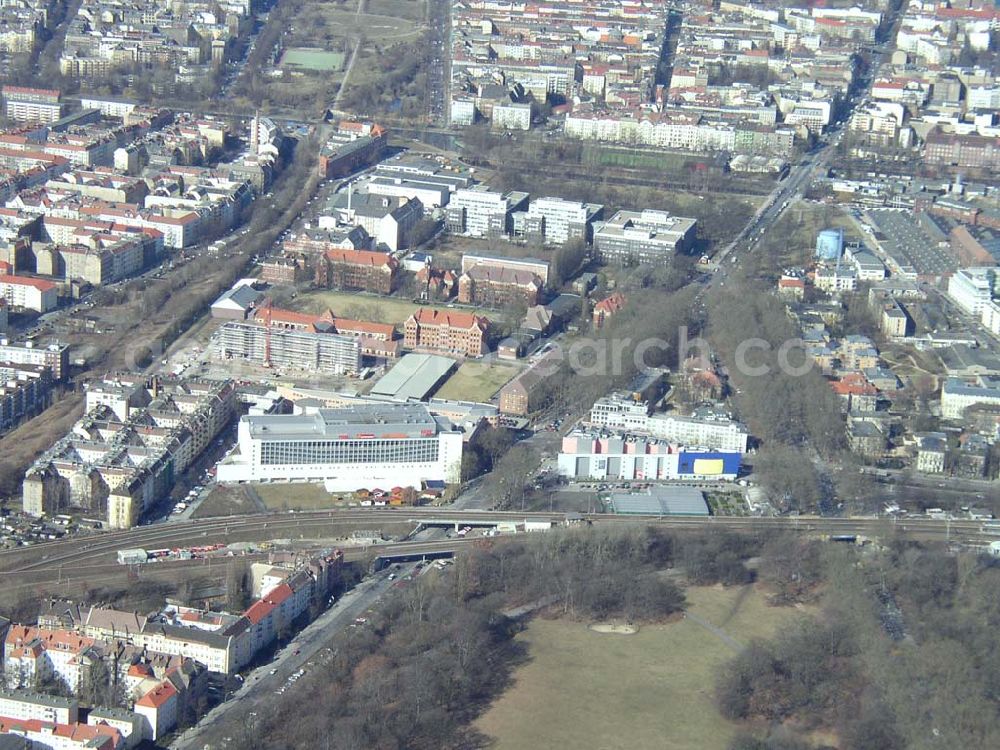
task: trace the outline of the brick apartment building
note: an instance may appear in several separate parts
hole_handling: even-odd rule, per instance
[[[524,303],[528,308],[539,304],[544,282],[538,275],[530,271],[490,266],[474,266],[460,276],[458,287],[458,302],[498,308],[511,304]]]
[[[441,311],[428,308],[417,309],[407,320],[404,327],[404,345],[411,349],[425,349],[478,358],[487,352],[487,334],[490,322],[487,318],[464,312]]]
[[[262,262],[261,280],[272,285],[293,285],[302,279],[302,264],[294,258],[279,257]]]
[[[361,290],[383,294],[390,294],[396,285],[399,270],[398,261],[389,254],[374,251],[344,250],[328,250],[316,262],[315,283],[320,287],[353,290]]]
[[[546,392],[546,384],[560,372],[562,354],[560,349],[552,349],[528,368],[524,370],[501,389],[499,396],[499,410],[502,415],[527,416],[542,406]]]
[[[337,131],[321,148],[318,161],[318,172],[326,179],[344,176],[375,162],[380,159],[388,143],[388,135],[386,130],[377,124],[344,121],[338,124]]]
[[[1000,137],[990,136],[948,134],[935,129],[925,138],[924,157],[927,165],[992,171],[1000,169]]]
[[[359,340],[362,355],[382,359],[396,359],[399,355],[400,343],[396,337],[396,330],[393,324],[356,320],[337,317],[330,309],[317,315],[270,307],[265,307],[256,311],[254,316],[256,324],[292,331],[309,333],[348,336]]]

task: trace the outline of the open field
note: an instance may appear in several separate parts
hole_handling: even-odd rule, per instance
[[[435,395],[439,398],[470,401],[486,402],[518,372],[517,368],[510,366],[472,362],[464,362]]]
[[[192,518],[196,519],[236,515],[244,515],[259,512],[260,508],[253,498],[243,486],[232,486],[216,485],[192,514]]]
[[[337,497],[327,492],[321,484],[305,484],[301,483],[291,484],[279,484],[263,484],[255,485],[254,489],[268,510],[274,511],[289,510],[312,510],[330,508],[336,504]]]
[[[394,324],[400,327],[417,309],[436,309],[441,311],[450,310],[488,315],[488,311],[465,307],[448,308],[444,305],[418,305],[407,299],[369,295],[342,291],[314,291],[300,294],[293,305],[294,309],[318,314],[330,308],[337,316],[355,319]]]
[[[738,726],[720,717],[713,702],[716,669],[733,655],[733,646],[688,616],[674,623],[644,627],[636,634],[597,633],[585,623],[535,619],[520,637],[528,646],[530,662],[515,673],[514,684],[476,723],[476,729],[495,739],[494,750],[519,750],[526,747],[569,748],[611,750],[724,750]],[[755,636],[767,636],[795,616],[795,609],[767,607],[763,596],[750,587],[688,588],[689,611],[743,643]]]
[[[347,35],[365,32],[373,39],[384,45],[416,36],[423,31],[420,24],[425,13],[423,2],[407,2],[400,0],[374,3],[370,0],[365,3],[364,12],[358,15],[355,11],[329,7],[324,7],[323,14],[326,24],[338,35]],[[396,11],[416,17],[411,18],[393,15]],[[376,6],[379,12],[374,12]]]

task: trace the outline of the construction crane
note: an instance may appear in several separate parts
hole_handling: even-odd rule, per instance
[[[271,345],[272,307],[273,303],[270,297],[268,298],[263,308],[263,316],[265,328],[265,337],[264,348],[263,367],[271,368]]]

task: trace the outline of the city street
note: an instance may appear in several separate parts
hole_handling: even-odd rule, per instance
[[[321,664],[324,646],[333,632],[350,627],[356,619],[373,606],[393,585],[389,578],[390,570],[385,570],[371,576],[345,595],[290,641],[271,662],[260,666],[247,675],[242,687],[210,712],[194,727],[180,734],[170,746],[174,750],[203,750],[209,743],[214,748],[240,750],[242,746],[239,737],[217,736],[219,729],[233,716],[248,717],[273,711],[274,692],[283,685],[289,684],[289,678],[299,670],[309,671]],[[412,565],[406,565],[396,572],[403,576],[412,570]]]

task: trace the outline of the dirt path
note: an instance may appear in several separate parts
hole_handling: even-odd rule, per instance
[[[735,652],[743,651],[744,645],[720,628],[714,625],[703,618],[690,612],[685,612],[685,617],[695,623],[702,627],[717,637]]]

